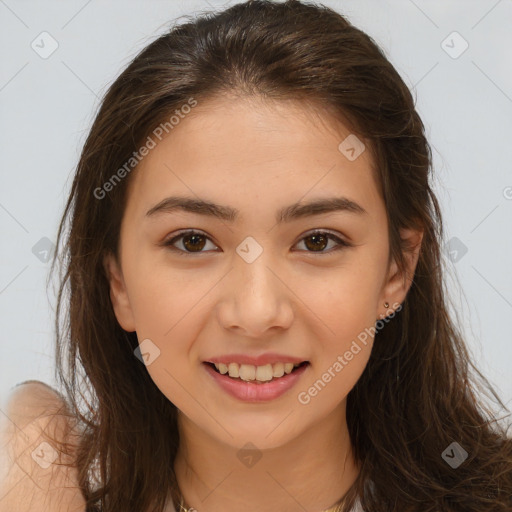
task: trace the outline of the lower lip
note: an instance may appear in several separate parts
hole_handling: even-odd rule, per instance
[[[232,396],[240,400],[248,402],[263,402],[275,399],[279,397],[294,386],[309,366],[309,362],[289,374],[286,374],[282,377],[266,382],[256,383],[235,379],[219,373],[208,363],[203,363],[207,371],[221,387],[225,391]]]

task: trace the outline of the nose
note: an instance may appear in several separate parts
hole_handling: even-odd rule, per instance
[[[248,262],[241,257],[236,260],[227,281],[219,308],[219,320],[224,328],[238,331],[239,335],[256,338],[264,337],[268,332],[277,330],[288,329],[293,321],[293,294],[284,274],[275,262],[268,257],[264,250],[255,260]]]

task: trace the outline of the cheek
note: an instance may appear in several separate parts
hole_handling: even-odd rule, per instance
[[[180,394],[181,385],[188,377],[189,363],[192,359],[191,348],[201,328],[201,323],[196,321],[201,298],[208,291],[207,283],[197,280],[191,281],[191,275],[183,272],[171,271],[168,266],[156,265],[152,262],[145,262],[143,258],[134,258],[131,265],[126,265],[125,275],[131,307],[135,322],[140,352],[150,352],[150,363],[146,365],[147,371],[157,386],[171,399]]]
[[[379,285],[381,281],[381,276],[378,268],[372,260],[368,261],[360,257],[358,263],[354,260],[336,269],[331,269],[327,272],[312,274],[300,278],[295,281],[296,285],[294,289],[300,297],[304,297],[304,302],[310,309],[309,317],[315,320],[318,329],[325,333],[332,344],[336,345],[343,344],[366,328],[373,326],[377,318],[376,308],[379,297]]]
[[[128,268],[127,277],[129,284],[129,297],[138,333],[147,337],[153,336],[159,339],[169,339],[177,328],[190,317],[194,316],[195,306],[208,291],[210,285],[207,279],[203,279],[197,272],[173,269],[170,263],[161,263],[141,254],[140,258],[134,258],[133,265]]]
[[[317,362],[313,382],[318,379],[325,383],[333,392],[320,393],[329,401],[346,396],[361,375],[369,358],[373,339],[369,328],[374,326],[376,321],[375,310],[377,288],[380,278],[375,261],[363,256],[347,259],[347,263],[334,268],[318,268],[289,275],[287,281],[294,283],[293,291],[288,300],[296,306],[296,326],[301,325],[305,330],[307,338],[311,340],[310,352]],[[204,300],[212,291],[212,287],[218,280],[209,272],[202,273],[198,268],[176,269],[138,257],[132,259],[133,265],[127,267],[126,279],[130,284],[129,293],[140,343],[149,338],[158,348],[159,356],[146,368],[155,384],[177,405],[190,399],[180,383],[188,382],[190,365],[197,361],[197,356],[194,352],[194,343],[208,319],[208,300]]]
[[[362,374],[370,356],[375,332],[376,306],[378,299],[378,284],[380,278],[376,269],[361,262],[360,266],[348,266],[330,274],[328,284],[313,281],[309,278],[308,285],[309,294],[306,302],[311,309],[306,318],[308,323],[307,329],[311,338],[315,340],[317,361],[313,383],[318,379],[318,388],[327,387],[333,392],[321,393],[325,400],[334,400],[336,396],[343,397],[347,395]],[[313,395],[316,389],[312,389]]]
[[[143,282],[139,279],[139,286],[135,292],[133,307],[138,340],[142,350],[144,342],[155,352],[156,356],[146,368],[150,377],[163,394],[179,408],[187,409],[187,404],[196,397],[191,387],[191,365],[194,358],[193,349],[195,340],[198,336],[202,327],[201,323],[196,321],[200,306],[198,302],[206,291],[197,290],[192,282],[178,284],[179,273],[162,272],[156,267]],[[171,279],[174,275],[178,279]]]
[[[368,313],[357,308],[358,304],[352,301],[353,310],[348,307],[343,310],[337,309],[337,314],[333,314],[331,319],[326,320],[331,323],[329,333],[316,338],[318,348],[315,352],[315,357],[311,377],[298,397],[300,403],[307,405],[314,399],[318,406],[327,412],[344,400],[356,384],[364,371],[370,357],[374,338],[374,322]]]

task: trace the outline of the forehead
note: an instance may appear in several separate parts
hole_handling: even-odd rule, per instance
[[[370,151],[361,145],[355,149],[362,152],[353,160],[345,150],[352,144],[354,136],[346,126],[325,112],[300,102],[221,97],[198,103],[190,113],[181,116],[180,120],[141,162],[131,178],[128,203],[132,208],[147,209],[168,195],[178,192],[233,205],[237,203],[242,211],[246,207],[256,208],[256,203],[280,204],[286,197],[290,202],[338,193],[356,200],[369,212],[379,197],[373,175]]]

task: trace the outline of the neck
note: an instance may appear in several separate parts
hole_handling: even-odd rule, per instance
[[[257,451],[259,459],[255,462],[248,459],[243,463],[239,460],[240,449],[220,442],[179,413],[180,445],[174,466],[178,483],[186,504],[200,512],[213,512],[277,510],[284,512],[322,511],[331,507],[342,498],[357,478],[359,467],[354,458],[346,421],[346,400],[327,417],[285,444],[275,448]]]

